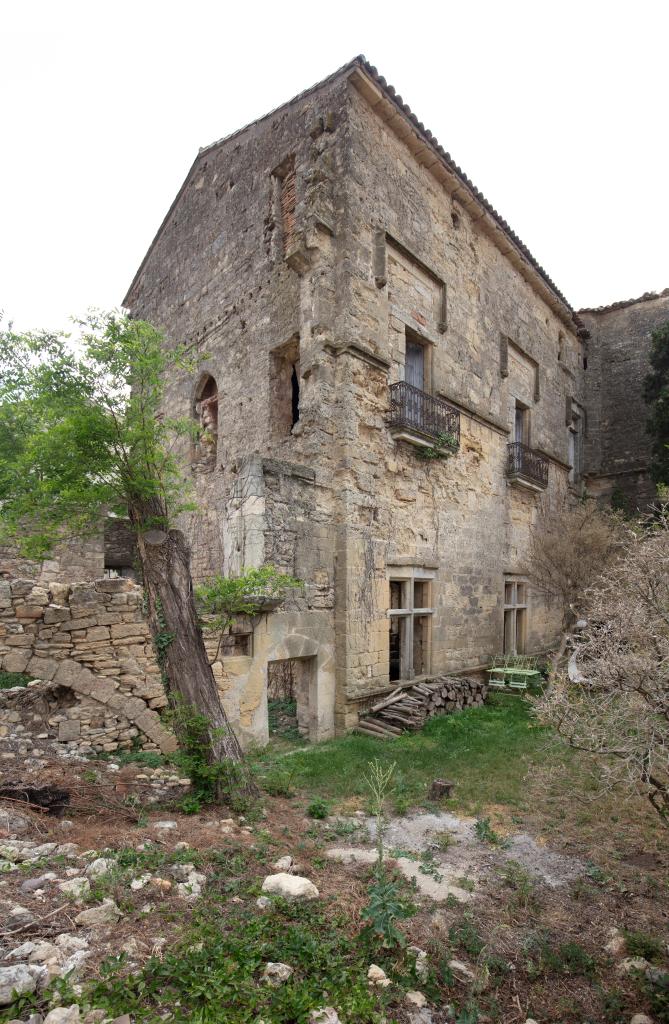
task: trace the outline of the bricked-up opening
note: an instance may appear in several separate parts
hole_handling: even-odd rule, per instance
[[[193,462],[204,468],[212,469],[216,466],[218,434],[218,388],[215,379],[210,374],[204,374],[195,391],[194,415],[199,424],[199,434],[193,448]]]
[[[270,411],[273,437],[288,437],[300,423],[300,361],[299,338],[295,337],[270,353]]]
[[[296,176],[294,164],[292,159],[283,172],[279,173],[280,187],[280,204],[283,253],[284,257],[292,247],[295,235],[296,215]]]

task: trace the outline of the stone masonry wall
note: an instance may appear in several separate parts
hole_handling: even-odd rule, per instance
[[[669,320],[669,288],[660,293],[646,295],[637,300],[617,303],[601,309],[582,310],[579,314],[591,335],[588,347],[588,366],[585,374],[588,421],[586,460],[589,490],[600,497],[627,505],[631,509],[651,504],[655,497],[655,488],[649,475],[650,441],[646,432],[648,408],[643,399],[643,381],[649,369],[650,337],[654,330]]]
[[[0,735],[15,734],[18,726],[30,732],[44,733],[83,752],[123,749],[138,743],[145,749],[175,750],[175,738],[161,723],[159,710],[167,704],[142,611],[142,589],[126,579],[100,580],[69,585],[57,581],[40,587],[31,579],[0,579],[0,669],[10,673],[23,673],[44,683],[39,689],[0,692]]]
[[[240,694],[234,720],[241,733],[265,738],[267,664],[288,657],[310,662],[312,739],[354,726],[360,706],[389,686],[389,580],[415,571],[430,582],[432,608],[428,673],[455,673],[481,668],[503,649],[505,580],[527,580],[532,536],[549,508],[558,516],[564,501],[579,499],[583,483],[569,480],[571,404],[585,413],[586,446],[590,422],[584,383],[586,349],[568,307],[489,226],[475,199],[435,171],[440,162],[375,88],[345,74],[332,77],[259,121],[200,153],[125,299],[129,309],[164,330],[169,343],[184,341],[203,358],[198,375],[175,374],[168,383],[165,405],[170,416],[196,416],[205,374],[214,379],[218,396],[217,438],[204,457],[182,450],[198,511],[182,520],[193,549],[194,576],[230,573],[271,560],[304,581],[304,589],[256,629],[249,655],[229,659],[218,683]],[[389,429],[389,385],[405,378],[408,337],[417,338],[426,349],[426,392],[458,408],[461,419],[461,451],[447,461],[426,463]],[[542,494],[508,483],[507,462],[517,402],[528,412],[527,444],[549,460],[548,484]],[[559,631],[561,612],[529,588],[526,650],[546,649]],[[297,200],[288,238],[278,202],[286,168],[294,175]],[[292,371],[299,388],[299,420],[291,407]]]

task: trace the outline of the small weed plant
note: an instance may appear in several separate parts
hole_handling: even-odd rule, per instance
[[[321,798],[316,798],[311,801],[307,807],[306,812],[308,816],[314,819],[323,820],[327,818],[329,814],[329,806],[326,801]]]
[[[385,861],[385,850],[384,843],[387,824],[385,813],[385,802],[391,790],[395,764],[384,765],[376,758],[369,765],[365,780],[370,793],[370,806],[376,825],[375,834],[377,858],[374,870],[374,880],[369,889],[369,902],[361,916],[368,923],[363,930],[363,936],[380,940],[382,945],[387,948],[404,945],[407,941],[397,926],[398,921],[411,915],[414,911],[402,899],[399,883],[387,873]]]
[[[490,818],[478,818],[475,824],[475,836],[482,842],[492,846],[505,847],[507,843],[492,827],[490,823]]]

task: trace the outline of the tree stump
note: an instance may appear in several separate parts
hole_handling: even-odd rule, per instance
[[[439,779],[435,779],[432,783],[429,792],[429,798],[433,800],[446,799],[451,797],[453,788],[455,784],[453,781]]]

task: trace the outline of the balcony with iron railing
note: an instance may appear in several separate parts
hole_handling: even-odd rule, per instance
[[[403,440],[418,447],[431,448],[437,443],[456,451],[459,446],[460,436],[460,413],[446,402],[404,381],[389,385],[390,403],[389,424],[392,435],[397,440]]]
[[[508,456],[507,467],[507,477],[510,483],[525,487],[534,490],[544,490],[548,483],[548,473],[549,463],[547,458],[539,452],[520,442],[514,442],[507,445]]]

